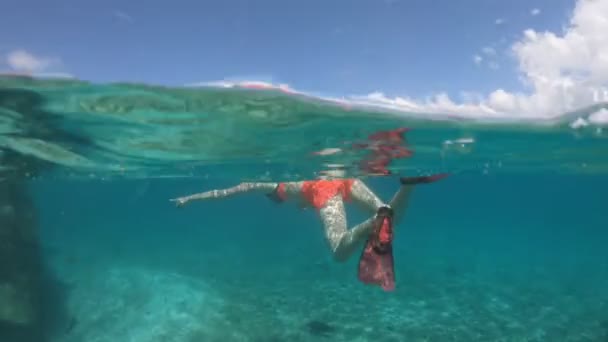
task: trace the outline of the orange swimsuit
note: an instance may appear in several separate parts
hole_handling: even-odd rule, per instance
[[[324,207],[329,199],[339,194],[344,201],[350,201],[351,189],[355,179],[336,179],[334,180],[312,180],[303,182],[301,190],[301,194],[311,205],[317,209],[320,209]],[[285,183],[280,183],[277,189],[277,193],[280,198],[284,200],[286,199],[285,187]]]

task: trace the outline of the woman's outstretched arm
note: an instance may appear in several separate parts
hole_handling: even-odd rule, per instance
[[[229,188],[212,190],[172,199],[169,201],[175,202],[177,206],[182,206],[193,200],[218,199],[227,197],[238,194],[250,192],[271,193],[278,185],[277,183],[267,182],[253,182],[251,183],[240,183],[239,185]]]

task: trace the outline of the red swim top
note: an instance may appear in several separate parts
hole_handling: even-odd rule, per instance
[[[350,201],[351,189],[355,179],[335,179],[333,180],[312,180],[303,182],[301,190],[301,194],[311,205],[317,209],[323,208],[326,204],[328,200],[337,195],[340,195],[344,201]],[[282,182],[278,187],[277,192],[278,196],[283,199],[286,199],[285,186]]]

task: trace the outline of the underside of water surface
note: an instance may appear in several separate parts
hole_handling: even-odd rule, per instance
[[[272,89],[233,87],[172,88],[137,84],[96,84],[75,80],[44,80],[21,77],[2,77],[0,81],[0,341],[10,341],[398,341],[608,341],[608,240],[606,202],[608,184],[608,128],[600,125],[575,125],[576,121],[608,107],[601,104],[544,119],[488,117],[473,119],[450,113],[404,112]],[[436,183],[416,186],[394,241],[396,289],[390,293],[357,281],[358,252],[345,263],[333,260],[316,211],[275,203],[255,193],[176,208],[172,198],[202,191],[227,188],[244,181],[286,181],[312,179],[321,176],[359,177],[386,202],[399,188],[398,177],[449,172],[449,177]],[[407,127],[402,144],[412,155],[391,161],[388,176],[369,175],[360,166],[369,151],[352,147],[370,142],[370,134]],[[347,202],[349,228],[369,217]]]
[[[408,147],[414,152],[413,157],[396,161],[390,169],[397,173],[422,173],[440,169],[451,172],[488,169],[518,172],[603,173],[607,172],[608,134],[602,126],[573,127],[572,123],[608,106],[601,104],[547,119],[509,119],[488,117],[475,119],[464,119],[449,113],[430,113],[398,112],[376,107],[356,105],[304,95],[286,93],[273,89],[222,88],[218,87],[178,88],[131,84],[98,85],[72,80],[41,80],[17,77],[0,79],[0,145],[3,149],[55,164],[53,175],[107,177],[205,177],[222,175],[247,179],[305,179],[317,176],[323,170],[340,169],[353,176],[361,176],[355,164],[363,152],[348,148],[354,143],[363,141],[374,132],[401,127],[412,129],[406,135]]]

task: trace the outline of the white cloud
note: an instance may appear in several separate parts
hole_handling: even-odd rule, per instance
[[[58,58],[45,57],[37,56],[24,50],[13,50],[4,56],[0,56],[0,65],[4,65],[8,66],[9,70],[0,70],[0,74],[19,74],[26,75],[38,78],[73,78],[73,76],[56,68],[61,67],[61,60]]]
[[[131,23],[134,21],[134,18],[128,14],[124,12],[119,10],[115,10],[113,13],[114,17],[115,17],[120,20],[122,20]]]
[[[494,55],[496,54],[496,50],[494,48],[490,47],[484,47],[483,49],[482,47],[482,52],[487,55]]]
[[[589,116],[589,122],[600,125],[608,125],[608,110],[604,108],[601,109],[593,113]]]
[[[291,93],[295,94],[300,92],[290,88],[289,84],[275,84],[270,82],[260,81],[252,79],[248,80],[244,79],[234,80],[230,80],[226,79],[221,81],[201,82],[188,83],[183,86],[188,87],[209,87],[232,88],[240,88],[259,89],[263,89],[278,90],[287,93]]]
[[[60,63],[58,59],[54,58],[40,57],[35,56],[27,51],[21,50],[15,50],[8,53],[6,57],[6,62],[10,68],[15,71],[22,72],[34,73],[43,72],[47,70],[51,67]]]
[[[523,39],[513,45],[512,49],[517,57],[522,75],[533,93],[529,96],[520,96],[522,103],[522,109],[530,111],[543,112],[571,110],[582,105],[590,105],[594,100],[594,92],[605,90],[608,85],[608,35],[604,34],[608,31],[608,0],[579,0],[570,21],[570,25],[562,35],[549,32],[537,32],[531,29],[525,30]]]
[[[541,10],[537,8],[535,8],[531,10],[530,13],[532,16],[536,16],[540,14],[541,12]]]
[[[532,29],[525,30],[520,39],[511,45],[511,52],[518,62],[519,76],[523,83],[525,91],[513,92],[500,88],[486,95],[468,92],[462,92],[462,100],[459,104],[443,92],[424,100],[419,100],[408,97],[389,97],[381,92],[375,92],[368,95],[338,98],[322,97],[348,108],[354,105],[379,107],[410,115],[418,114],[427,118],[432,118],[438,115],[483,119],[552,119],[569,112],[582,109],[599,102],[608,104],[608,34],[608,0],[578,0],[567,27],[561,33],[547,32],[538,32]],[[254,82],[235,82],[225,81],[219,84],[208,83],[199,85],[244,86],[258,88],[273,88],[292,93],[305,94],[294,90],[287,85],[258,84]],[[600,124],[608,124],[608,110],[601,110],[578,120],[576,127],[584,123]],[[473,56],[473,61],[478,64],[486,61],[491,68],[499,68],[498,64],[493,64],[482,55],[478,54]]]
[[[577,129],[585,127],[589,125],[589,124],[585,119],[578,117],[575,121],[571,122],[569,126],[574,129]]]
[[[599,102],[608,102],[608,34],[608,0],[578,0],[567,27],[562,33],[538,32],[532,29],[525,30],[521,39],[512,44],[511,49],[518,63],[520,76],[527,92],[510,92],[504,89],[496,89],[478,103],[465,102],[461,104],[454,103],[446,94],[441,94],[433,100],[420,102],[407,98],[388,98],[379,93],[370,94],[362,103],[367,104],[376,104],[390,108],[415,111],[449,113],[468,117],[490,116],[506,118],[552,118],[568,112],[580,109]],[[596,122],[603,120],[605,114],[598,114]]]
[[[476,55],[476,57],[480,57],[475,59],[476,64],[480,65],[485,58],[487,67],[493,70],[497,70],[499,68],[499,64],[494,60],[497,56],[497,52],[496,49],[490,46],[486,46],[481,49],[481,53],[486,57],[484,58],[479,55]]]
[[[497,25],[500,25],[505,23],[505,19],[501,18],[497,18],[495,21],[496,26]]]

